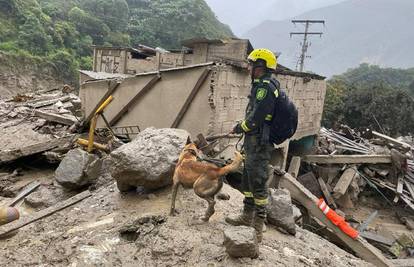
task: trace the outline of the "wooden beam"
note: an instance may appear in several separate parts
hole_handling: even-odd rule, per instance
[[[404,196],[401,196],[400,199],[402,199],[414,212],[414,203],[412,202],[411,201],[411,200]]]
[[[59,147],[63,146],[73,138],[73,136],[68,136],[66,137],[48,140],[40,143],[23,147],[13,150],[1,151],[0,154],[0,163],[12,161],[22,157],[28,156],[46,151]]]
[[[414,259],[412,258],[408,259],[395,259],[389,260],[395,265],[393,266],[400,267],[413,267],[414,265]]]
[[[35,110],[34,113],[35,116],[40,117],[47,120],[48,121],[59,123],[65,125],[71,126],[77,122],[79,121],[74,117],[71,118],[66,116],[48,112],[43,111],[39,110]]]
[[[349,168],[345,170],[336,184],[333,190],[333,196],[336,200],[337,199],[341,198],[345,194],[353,179],[358,175],[355,169],[353,168]]]
[[[94,142],[93,143],[93,147],[97,148],[98,149],[107,152],[109,152],[110,149],[109,149],[108,145],[98,143]],[[87,147],[89,147],[89,141],[85,139],[79,138],[78,137],[77,142],[78,144]]]
[[[0,227],[0,238],[9,233],[25,226],[46,217],[77,203],[88,197],[92,195],[89,191],[85,191],[78,194],[64,201],[60,202],[53,206],[40,211],[32,215],[22,218],[19,220]]]
[[[288,173],[292,175],[294,177],[298,177],[300,167],[301,163],[301,158],[297,156],[293,156],[290,163]]]
[[[398,177],[397,184],[397,188],[396,195],[393,201],[394,203],[398,203],[399,198],[403,193],[404,179],[404,175],[400,174]]]
[[[129,110],[131,107],[137,104],[138,100],[148,93],[161,78],[161,74],[158,74],[152,78],[132,99],[110,120],[109,125],[112,126],[116,124]]]
[[[375,136],[385,140],[390,143],[403,148],[406,149],[411,149],[411,146],[408,144],[404,142],[399,141],[393,138],[383,134],[379,133],[375,131],[372,131],[372,134]]]
[[[37,181],[35,181],[27,185],[12,201],[7,205],[12,207],[13,206],[17,203],[22,199],[24,198],[31,193],[40,186],[40,183]]]
[[[318,180],[318,182],[322,191],[323,195],[324,195],[326,200],[327,200],[328,205],[334,207],[336,210],[337,206],[334,200],[323,179],[319,177]]]
[[[303,158],[304,161],[313,163],[326,164],[387,164],[391,163],[391,155],[308,155]]]
[[[211,71],[211,69],[207,67],[200,76],[197,82],[187,98],[179,112],[176,117],[171,126],[171,128],[177,128],[186,113],[192,102],[204,83]]]
[[[344,233],[327,218],[317,205],[318,199],[304,187],[293,177],[289,174],[285,172],[280,182],[280,186],[289,190],[293,199],[299,202],[308,210],[311,215],[315,217],[330,229],[334,233],[362,259],[373,264],[378,267],[393,266],[381,253],[381,252],[367,242],[367,241],[360,237],[355,240]]]
[[[411,183],[406,180],[404,180],[405,187],[407,188],[412,198],[414,199],[414,187]]]
[[[45,100],[46,101],[41,101],[30,103],[27,105],[33,108],[38,108],[51,105],[56,103],[60,101],[63,102],[69,101],[72,98],[69,96],[63,96],[63,97],[55,99]]]
[[[83,126],[86,126],[90,121],[95,114],[96,112],[99,108],[108,98],[110,96],[115,93],[121,83],[117,81],[114,84],[110,85],[109,89],[108,90],[105,94],[99,101],[92,111],[91,112],[86,118],[83,123]]]
[[[385,237],[371,232],[365,231],[360,233],[360,236],[364,238],[368,241],[379,243],[389,246],[392,246],[395,241],[396,240],[389,239]]]

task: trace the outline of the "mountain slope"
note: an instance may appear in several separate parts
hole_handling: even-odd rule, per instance
[[[134,46],[140,43],[152,46],[160,46],[168,49],[173,48],[180,48],[180,42],[184,39],[196,37],[221,38],[232,35],[230,28],[219,22],[204,0],[61,0],[0,0],[0,50],[30,57],[39,57],[43,59],[47,59],[61,67],[60,72],[65,73],[70,73],[71,78],[77,76],[76,71],[77,67],[86,68],[91,66],[91,45],[122,46]]]
[[[406,0],[397,0],[393,1],[383,0],[350,0],[342,3],[308,12],[294,18],[297,19],[326,19],[326,27],[312,26],[310,31],[318,31],[323,30],[324,34],[323,38],[312,37],[309,53],[313,58],[307,60],[306,70],[316,72],[327,76],[344,72],[348,68],[356,66],[363,62],[390,67],[401,67],[405,68],[413,66],[414,52],[410,45],[414,40],[414,32],[406,28],[414,23],[414,1]],[[248,32],[245,37],[250,38],[255,46],[266,47],[282,52],[281,62],[290,67],[295,67],[300,49],[300,37],[289,38],[289,32],[304,30],[301,26],[294,27],[290,20],[282,21],[265,21]]]
[[[251,28],[265,20],[281,20],[289,18],[314,9],[338,3],[344,0],[276,0],[247,1],[233,0],[205,0],[217,15],[219,19],[229,25],[237,35],[241,35],[245,33]]]

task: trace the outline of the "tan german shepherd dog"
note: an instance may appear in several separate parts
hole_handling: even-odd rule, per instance
[[[208,207],[202,220],[204,221],[208,221],[215,211],[214,207],[215,203],[214,197],[221,189],[223,185],[223,181],[221,177],[229,173],[238,169],[241,164],[243,159],[241,154],[239,152],[235,152],[235,157],[232,163],[221,168],[213,164],[199,161],[198,160],[200,153],[195,144],[188,139],[187,143],[180,155],[175,170],[173,178],[172,199],[170,213],[171,217],[175,214],[175,202],[179,185],[188,188],[193,187],[195,194],[204,199],[208,202]]]

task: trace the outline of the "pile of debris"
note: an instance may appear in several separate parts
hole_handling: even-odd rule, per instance
[[[341,126],[338,131],[322,128],[320,134],[315,154],[305,156],[301,159],[293,156],[288,172],[318,198],[323,198],[329,206],[344,217],[358,230],[360,235],[384,252],[388,256],[395,258],[414,257],[414,235],[409,232],[413,230],[414,198],[414,178],[413,143],[408,143],[410,138],[395,139],[386,135],[373,131],[357,132],[346,126]],[[397,218],[406,225],[408,231],[394,232],[388,235],[376,232],[372,229],[367,230],[369,225],[378,215],[378,209],[387,208],[392,216]],[[362,221],[355,218],[358,208],[366,204],[362,200],[373,196],[375,204],[370,205],[376,208],[370,212],[370,216]],[[301,175],[298,175],[300,166]],[[299,164],[302,159],[303,165]]]
[[[0,163],[12,161],[22,157],[44,152],[57,148],[63,151],[55,151],[58,153],[65,151],[64,146],[72,136],[70,127],[75,128],[82,116],[81,107],[81,101],[79,97],[72,93],[74,89],[66,85],[61,89],[56,89],[28,94],[19,94],[9,99],[0,99],[0,134],[3,138],[0,141]],[[49,153],[49,157],[60,160],[62,155],[57,155]]]

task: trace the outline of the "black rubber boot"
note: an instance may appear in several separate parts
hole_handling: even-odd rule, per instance
[[[261,243],[263,238],[263,234],[264,222],[265,220],[266,219],[255,216],[253,223],[253,228],[254,228],[256,232],[256,236],[259,244],[260,243]]]
[[[253,219],[254,215],[254,210],[252,209],[248,209],[244,208],[242,213],[236,216],[229,216],[225,218],[225,221],[230,224],[234,226],[252,226]]]

